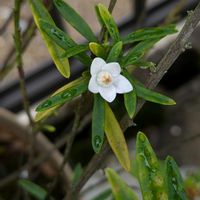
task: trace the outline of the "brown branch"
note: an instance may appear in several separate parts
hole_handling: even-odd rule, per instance
[[[159,82],[166,73],[167,71],[182,52],[191,35],[197,26],[199,21],[200,21],[200,2],[195,9],[194,11],[190,11],[187,19],[184,26],[178,36],[174,43],[171,45],[168,51],[163,58],[162,58],[157,67],[157,72],[151,75],[148,80],[146,84],[146,88],[152,89],[156,87]],[[93,174],[95,171],[99,169],[109,151],[110,147],[109,149],[107,142],[103,148],[101,152],[98,154],[94,155],[90,162],[86,168],[78,183],[74,189],[72,194],[78,194],[84,185]],[[137,113],[140,111],[145,101],[141,101],[137,106]],[[123,125],[122,129],[125,130],[129,127],[129,123]],[[124,118],[128,118],[126,114],[123,119],[122,119],[122,121],[126,121],[127,120],[123,120]],[[67,200],[70,198],[66,197],[65,199]]]

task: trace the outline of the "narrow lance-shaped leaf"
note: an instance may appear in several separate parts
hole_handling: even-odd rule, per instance
[[[172,157],[168,156],[165,163],[166,167],[166,177],[168,189],[168,195],[170,200],[172,199],[181,200],[188,200],[188,199],[185,192],[184,187],[183,181],[181,175],[179,171],[179,169],[176,163]]]
[[[130,118],[133,118],[136,111],[137,99],[136,92],[134,86],[133,87],[134,89],[130,92],[129,93],[125,93],[124,96],[124,101],[125,107]]]
[[[134,192],[121,178],[113,169],[109,168],[107,168],[106,171],[106,176],[111,186],[113,194],[115,198],[115,200],[138,200],[138,198],[136,194]]]
[[[109,143],[115,155],[122,166],[126,171],[129,171],[130,169],[130,159],[128,149],[123,133],[119,124],[114,114],[108,104],[105,101],[105,132]]]
[[[153,200],[157,199],[168,200],[167,189],[164,180],[164,178],[161,171],[159,163],[155,154],[148,140],[145,135],[141,132],[139,132],[137,136],[136,145],[136,161],[137,165],[139,182],[141,187],[142,195],[144,200]]]
[[[174,100],[169,97],[166,96],[159,93],[153,91],[144,87],[144,86],[132,77],[131,76],[128,72],[124,70],[124,74],[134,86],[135,87],[137,96],[147,101],[154,102],[152,103],[157,103],[163,105],[174,105],[177,103]]]
[[[147,61],[142,59],[140,59],[134,62],[134,66],[140,67],[142,69],[150,69],[150,71],[155,72],[156,72],[156,64],[152,62]]]
[[[39,23],[41,28],[46,35],[58,45],[63,49],[65,50],[60,57],[61,58],[75,56],[73,55],[80,54],[75,57],[78,59],[83,63],[87,65],[90,65],[91,61],[90,57],[83,53],[80,53],[87,50],[88,50],[88,45],[79,45],[74,42],[67,34],[57,27],[55,25],[51,24],[44,20],[39,20]]]
[[[96,37],[89,26],[81,16],[70,6],[62,0],[54,0],[54,3],[56,7],[60,13],[68,23],[69,23],[82,35],[89,41],[96,41]]]
[[[59,107],[63,105],[64,104],[59,104],[61,105],[58,105],[43,111],[37,112],[35,117],[35,121],[40,121],[47,118],[48,117],[54,113]],[[82,76],[81,78],[79,78],[63,86],[56,91],[51,95],[51,97],[70,88],[71,88],[79,84],[82,84],[83,80]],[[85,76],[84,79],[88,77],[89,76]]]
[[[104,115],[105,111],[104,106],[105,105],[104,101],[99,94],[94,94],[94,103],[92,117],[92,144],[93,148],[96,153],[99,153],[103,144],[104,140]]]
[[[47,195],[47,191],[40,186],[28,180],[22,179],[18,181],[18,185],[24,189],[25,191],[29,193],[38,200],[45,200],[45,199]],[[49,197],[50,200],[54,200],[54,198],[53,197]]]
[[[122,45],[124,44],[120,41],[115,44],[114,45],[111,49],[109,53],[107,58],[107,62],[114,62],[118,61],[118,59],[122,50]]]
[[[152,39],[165,37],[166,36],[170,34],[177,33],[176,26],[172,24],[169,25],[161,26],[159,27],[155,27],[140,29],[129,34],[125,37],[122,40],[124,44],[132,43],[135,42],[139,41]]]
[[[36,24],[48,49],[49,52],[57,68],[62,75],[67,78],[70,76],[70,68],[69,63],[67,58],[65,59],[61,59],[60,57],[64,52],[64,50],[62,49],[56,44],[49,39],[46,35],[41,28],[39,21],[42,19],[46,21],[50,24],[55,25],[54,21],[53,20],[50,15],[41,1],[42,0],[29,0],[33,16]]]
[[[89,47],[91,51],[95,56],[100,57],[104,59],[105,59],[106,55],[106,51],[104,47],[101,45],[97,43],[93,42],[91,42],[90,44],[89,42]]]
[[[115,22],[112,16],[109,12],[107,8],[103,5],[102,4],[98,4],[98,10],[102,20],[104,23],[110,35],[114,42],[114,43],[120,41],[120,38],[119,31]]]
[[[157,39],[146,40],[139,43],[133,48],[129,51],[127,55],[126,54],[124,58],[123,59],[123,66],[126,67],[128,65],[133,64],[140,59],[141,59],[142,56],[156,43],[161,39],[159,38],[155,38]]]
[[[55,106],[64,104],[66,102],[79,95],[87,90],[88,84],[88,78],[82,78],[80,82],[77,84],[71,85],[71,87],[67,87],[66,85],[66,89],[62,90],[62,91],[52,96],[39,105],[36,109],[37,112],[39,112],[47,110]]]

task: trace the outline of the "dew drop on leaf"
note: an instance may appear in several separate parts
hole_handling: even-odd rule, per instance
[[[94,143],[95,147],[99,148],[100,144],[101,146],[102,140],[100,136],[95,136],[94,141]]]

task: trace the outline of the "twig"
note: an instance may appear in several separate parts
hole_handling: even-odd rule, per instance
[[[11,12],[8,17],[4,23],[0,28],[0,35],[1,35],[5,32],[7,27],[13,18],[13,12]]]
[[[15,46],[13,46],[8,53],[5,58],[3,62],[2,63],[0,71],[0,80],[3,80],[10,71],[14,68],[16,59],[15,54]],[[22,45],[22,53],[24,52],[30,43],[33,38],[33,37],[35,34],[36,29],[36,25],[34,23],[33,18],[30,18],[28,22],[28,25],[25,31],[23,32],[22,37],[23,38]]]
[[[200,3],[199,3],[194,11],[189,11],[189,15],[183,28],[175,41],[171,46],[168,51],[163,58],[159,63],[157,67],[158,70],[157,73],[151,75],[148,80],[146,84],[147,88],[154,89],[167,71],[172,65],[173,63],[181,53],[183,50],[192,33],[198,24],[200,20]],[[105,144],[101,152],[93,157],[88,165],[85,170],[79,181],[73,191],[73,194],[77,194],[81,190],[83,186],[97,169],[100,167],[103,160],[109,151],[109,149],[108,144]],[[137,113],[140,111],[145,101],[141,101],[137,106]],[[125,130],[130,126],[127,124],[122,127]],[[125,115],[124,118],[127,118],[127,115]],[[69,200],[69,197],[64,199]]]
[[[21,34],[19,21],[20,19],[20,11],[22,0],[15,0],[14,15],[14,28],[15,26],[14,38],[16,53],[16,61],[19,77],[20,87],[22,95],[24,109],[28,117],[30,125],[31,125],[30,136],[30,142],[29,163],[29,174],[31,174],[32,165],[34,157],[34,152],[35,138],[35,134],[33,130],[34,128],[34,122],[31,115],[30,110],[29,100],[25,82],[25,76],[23,67],[22,52],[22,47]]]

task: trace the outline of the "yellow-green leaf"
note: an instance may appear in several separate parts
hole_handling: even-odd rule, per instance
[[[57,43],[52,42],[49,38],[43,31],[41,28],[39,21],[42,19],[53,25],[55,25],[54,21],[53,20],[45,7],[41,1],[42,0],[29,0],[32,13],[36,24],[48,49],[49,52],[56,66],[59,71],[64,77],[69,78],[70,74],[70,69],[69,62],[67,58],[63,59],[62,60],[61,56],[64,52],[65,51],[56,44]]]
[[[104,23],[110,35],[114,42],[114,43],[120,41],[120,38],[119,31],[115,22],[112,16],[109,12],[107,8],[102,4],[98,4],[98,10],[102,20]]]
[[[105,128],[105,132],[109,143],[115,155],[122,166],[126,171],[129,171],[130,169],[130,159],[127,145],[125,140],[124,135],[118,122],[114,114],[108,104],[105,101],[105,124],[104,122]]]
[[[38,121],[40,121],[48,117],[54,113],[54,111],[58,109],[58,108],[63,105],[61,104],[48,109],[49,110],[46,110],[39,112],[36,113],[35,119],[36,123]],[[63,86],[53,93],[51,96],[53,96],[57,94],[66,90],[67,89],[75,86],[82,83],[86,78],[87,80],[87,77],[85,77],[81,78],[83,77],[79,78]]]
[[[138,198],[134,191],[128,186],[114,170],[110,168],[107,168],[106,171],[106,176],[111,186],[113,194],[115,198],[115,200],[138,200]]]
[[[91,51],[95,56],[100,57],[104,59],[105,59],[106,55],[106,51],[104,47],[99,44],[94,42],[90,42],[89,45],[89,47]]]

